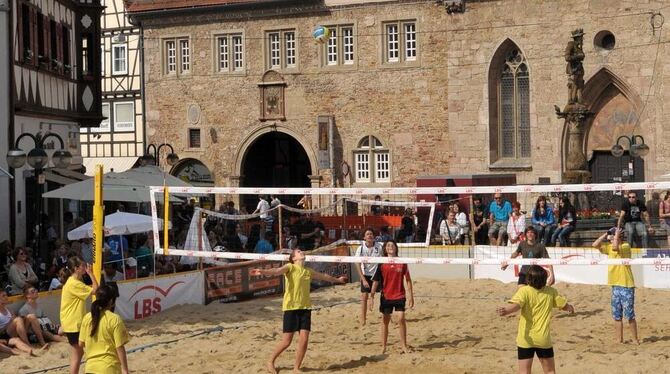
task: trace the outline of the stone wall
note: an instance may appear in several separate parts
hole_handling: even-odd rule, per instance
[[[364,135],[376,135],[392,154],[392,186],[415,185],[416,177],[428,175],[496,173],[516,172],[520,183],[537,183],[539,177],[550,177],[552,183],[560,183],[563,121],[556,118],[553,105],[564,106],[567,98],[564,51],[573,29],[584,28],[585,80],[605,67],[627,85],[628,100],[637,104],[639,114],[651,82],[658,34],[654,35],[650,26],[650,14],[639,14],[661,8],[661,1],[592,0],[538,1],[511,0],[507,1],[468,1],[466,13],[449,15],[433,1],[406,1],[335,6],[326,11],[313,11],[288,17],[254,17],[252,13],[191,15],[145,21],[145,61],[147,128],[150,142],[171,141],[180,157],[197,157],[212,170],[217,185],[236,185],[240,171],[238,166],[244,154],[243,144],[249,144],[262,129],[274,123],[281,129],[288,129],[305,147],[308,155],[313,159],[317,151],[317,115],[334,115],[338,134],[337,153],[353,167],[353,150]],[[488,73],[492,56],[505,39],[511,39],[525,54],[530,70],[531,146],[531,169],[494,168],[489,157],[489,133]],[[265,71],[263,30],[295,26],[298,37],[298,68],[295,73],[281,72],[286,82],[286,121],[259,122],[259,83]],[[661,44],[651,95],[636,131],[645,137],[652,151],[646,159],[647,181],[667,172],[670,166],[668,146],[664,145],[669,125],[663,121],[669,94],[664,88],[670,52],[665,44]],[[357,32],[355,68],[331,69],[322,66],[320,47],[310,36],[315,25],[354,23]],[[390,67],[382,64],[382,24],[385,20],[417,19],[419,63],[408,67]],[[245,30],[245,73],[239,76],[214,72],[214,31]],[[192,70],[190,75],[174,78],[162,75],[160,39],[173,36],[191,37]],[[197,127],[202,129],[203,147],[198,150],[187,150],[187,107],[198,104],[202,113]],[[610,30],[616,36],[616,49],[607,52],[594,47],[593,38],[601,30]],[[323,171],[321,185],[328,185],[329,173]],[[213,144],[209,129],[216,130],[217,143]]]

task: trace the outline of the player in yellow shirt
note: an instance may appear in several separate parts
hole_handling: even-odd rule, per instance
[[[96,292],[96,299],[92,304],[90,313],[86,314],[82,322],[79,338],[79,343],[86,352],[86,361],[85,372],[100,374],[128,374],[128,366],[125,345],[130,340],[124,323],[120,316],[112,312],[119,290],[109,285],[101,285]]]
[[[630,265],[610,265],[608,268],[608,285],[612,286],[611,297],[611,302],[612,316],[614,320],[615,338],[617,342],[623,343],[623,327],[622,318],[624,317],[628,320],[632,336],[634,343],[639,344],[634,308],[635,288],[634,278]],[[631,258],[631,248],[629,244],[623,241],[621,237],[624,232],[619,228],[613,228],[599,237],[593,244],[593,247],[599,249],[600,253],[607,254],[610,259]],[[611,243],[603,243],[607,239]]]
[[[253,276],[265,275],[272,276],[284,275],[284,295],[282,307],[283,313],[283,334],[282,339],[276,347],[266,365],[269,372],[274,374],[278,372],[275,366],[275,361],[282,352],[290,346],[295,332],[299,332],[298,346],[294,366],[294,372],[299,372],[303,360],[307,350],[309,336],[311,329],[311,309],[310,286],[312,278],[329,282],[342,284],[346,282],[346,277],[336,278],[326,274],[320,273],[305,267],[305,255],[300,249],[294,249],[289,256],[289,263],[279,268],[265,269],[252,269],[250,273]]]
[[[497,307],[497,312],[501,317],[521,310],[517,338],[519,373],[531,373],[533,359],[536,353],[543,368],[544,373],[555,373],[554,353],[550,330],[552,310],[557,308],[574,314],[574,307],[552,287],[546,285],[548,274],[541,266],[533,265],[528,270],[526,278],[527,285],[519,288],[507,306]]]
[[[63,287],[61,296],[60,315],[61,326],[68,339],[70,346],[70,374],[78,374],[81,360],[83,355],[83,350],[79,344],[79,333],[82,320],[86,312],[86,301],[89,296],[96,292],[98,284],[92,272],[91,266],[83,261],[80,257],[71,257],[68,261],[66,272],[66,281]],[[88,274],[92,281],[91,288],[82,282],[82,278],[84,274]]]

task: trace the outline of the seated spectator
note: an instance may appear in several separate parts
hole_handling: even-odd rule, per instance
[[[476,245],[486,245],[488,242],[488,226],[486,216],[482,206],[479,204],[475,204],[477,205],[473,205],[473,212],[471,215],[471,224],[474,232],[475,242]]]
[[[557,228],[551,238],[550,244],[558,243],[560,246],[565,247],[569,245],[569,235],[575,230],[577,218],[576,211],[567,197],[563,197],[559,203],[559,223]]]
[[[19,316],[14,316],[6,306],[9,302],[7,292],[1,289],[0,290],[0,335],[9,339],[5,340],[0,338],[0,350],[13,354],[26,353],[32,356],[33,350],[29,343],[24,319]],[[43,348],[49,348],[47,346]],[[10,348],[16,348],[14,350]]]
[[[499,246],[503,244],[503,238],[507,230],[507,226],[512,210],[510,202],[506,200],[504,200],[501,193],[496,193],[494,196],[494,201],[492,201],[488,209],[490,226],[489,227],[488,233],[490,244]]]
[[[447,213],[447,219],[442,221],[440,224],[440,233],[442,240],[443,245],[453,245],[460,244],[460,227],[455,219],[455,214],[452,210]]]
[[[389,227],[386,225],[382,226],[381,226],[379,235],[375,237],[375,242],[385,243],[386,242],[393,239],[392,235],[390,234]]]
[[[61,269],[67,266],[68,256],[70,249],[67,243],[63,240],[59,239],[60,240],[56,240],[56,256],[55,254],[52,265],[56,268],[53,270],[57,273]]]
[[[526,228],[525,217],[520,211],[521,207],[520,203],[516,201],[512,203],[512,211],[507,225],[508,245],[516,247],[520,242],[524,240],[524,232]]]
[[[667,244],[670,249],[670,190],[666,191],[666,192],[662,201],[660,201],[658,210],[659,212],[660,226],[662,231],[667,237]]]
[[[262,235],[255,247],[255,252],[265,254],[272,253],[274,250],[272,243],[274,239],[274,234],[271,232],[267,232],[264,236]]]
[[[245,249],[248,239],[249,238],[245,235],[244,235],[241,224],[239,222],[235,222],[235,230],[240,240],[243,249],[244,247]]]
[[[467,216],[464,212],[460,211],[460,207],[458,203],[454,203],[451,210],[455,213],[455,218],[456,222],[459,226],[461,228],[460,233],[460,244],[464,244],[466,237],[469,237],[469,231],[468,220]]]
[[[651,224],[650,218],[645,203],[637,198],[637,194],[633,191],[627,193],[627,199],[623,202],[618,222],[618,227],[621,227],[623,221],[627,239],[632,247],[634,244],[634,235],[637,234],[641,240],[642,248],[648,248],[648,236],[647,231],[652,234],[655,232]]]
[[[240,239],[236,232],[236,224],[233,222],[229,222],[226,227],[225,235],[223,238],[223,245],[228,251],[235,252],[241,252],[244,248]],[[259,233],[260,231],[260,225],[259,227]]]
[[[122,260],[126,256],[128,248],[128,241],[124,236],[120,235],[110,236],[107,240],[107,242],[109,249],[105,251],[104,262],[107,263],[112,263],[115,267],[120,268]]]
[[[554,213],[552,207],[548,206],[546,200],[546,196],[539,196],[531,215],[531,222],[537,233],[537,236],[541,244],[548,244],[550,240],[552,232],[556,229],[556,223]]]
[[[30,285],[26,285],[23,291],[23,295],[26,300],[24,304],[19,310],[18,315],[23,317],[28,328],[36,340],[41,346],[45,345],[47,341],[66,342],[67,340],[62,330],[51,321],[39,305],[37,301],[39,297],[38,289]],[[33,336],[29,336],[31,341]]]
[[[56,277],[55,277],[51,280],[50,285],[48,290],[50,291],[58,289],[60,289],[63,287],[67,277],[67,273],[65,268],[61,268],[63,269],[60,269]]]
[[[114,263],[105,263],[103,267],[103,278],[105,283],[114,282],[124,280],[124,274],[118,271]]]
[[[28,282],[37,288],[39,285],[39,281],[37,276],[30,265],[27,261],[28,253],[24,247],[18,247],[14,253],[15,262],[11,266],[9,272],[9,277],[11,288],[11,294],[21,294],[23,289]]]
[[[298,241],[297,236],[293,234],[290,227],[288,225],[283,227],[283,248],[288,249],[292,249],[290,250],[297,248]]]
[[[382,215],[382,209],[381,205],[372,204],[370,208],[370,214],[375,216]],[[376,195],[374,198],[375,201],[381,202],[381,197],[380,195]]]
[[[151,235],[142,234],[138,237],[138,241],[142,243],[135,253],[135,257],[137,261],[137,273],[138,277],[146,277],[150,275],[153,271],[154,266],[153,239]]]

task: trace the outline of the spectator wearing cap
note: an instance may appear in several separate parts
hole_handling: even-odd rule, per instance
[[[525,240],[521,241],[511,256],[512,259],[520,256],[523,258],[550,258],[547,250],[544,244],[543,244],[537,240],[537,231],[533,226],[529,226],[524,231]],[[529,265],[523,265],[519,271],[518,285],[522,286],[527,284],[526,276],[530,267]],[[552,285],[554,282],[554,274],[552,265],[545,268],[548,272],[547,285]],[[508,266],[509,265],[505,264],[500,268],[505,271]]]

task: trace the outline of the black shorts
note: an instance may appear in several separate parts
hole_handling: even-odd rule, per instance
[[[554,354],[553,347],[549,348],[526,348],[518,347],[518,360],[533,359],[535,354],[537,354],[538,358],[553,358]]]
[[[79,345],[79,332],[65,332],[65,334],[68,340],[68,343],[71,345]]]
[[[518,280],[518,285],[526,285],[527,283],[526,278],[526,274],[524,273],[519,273]]]
[[[370,287],[371,288],[365,288],[363,283],[361,280],[360,284],[360,287],[361,293],[370,293],[371,291],[372,286],[373,282],[373,277],[371,276],[365,276],[363,277],[367,280]],[[375,292],[379,292],[380,291],[379,289]]]
[[[307,309],[301,309],[295,310],[285,311],[283,315],[283,332],[286,333],[296,332],[302,330],[311,331],[311,310]]]
[[[404,312],[405,310],[406,299],[391,300],[387,300],[382,297],[380,301],[380,306],[379,311],[383,314],[392,314],[393,311]]]

